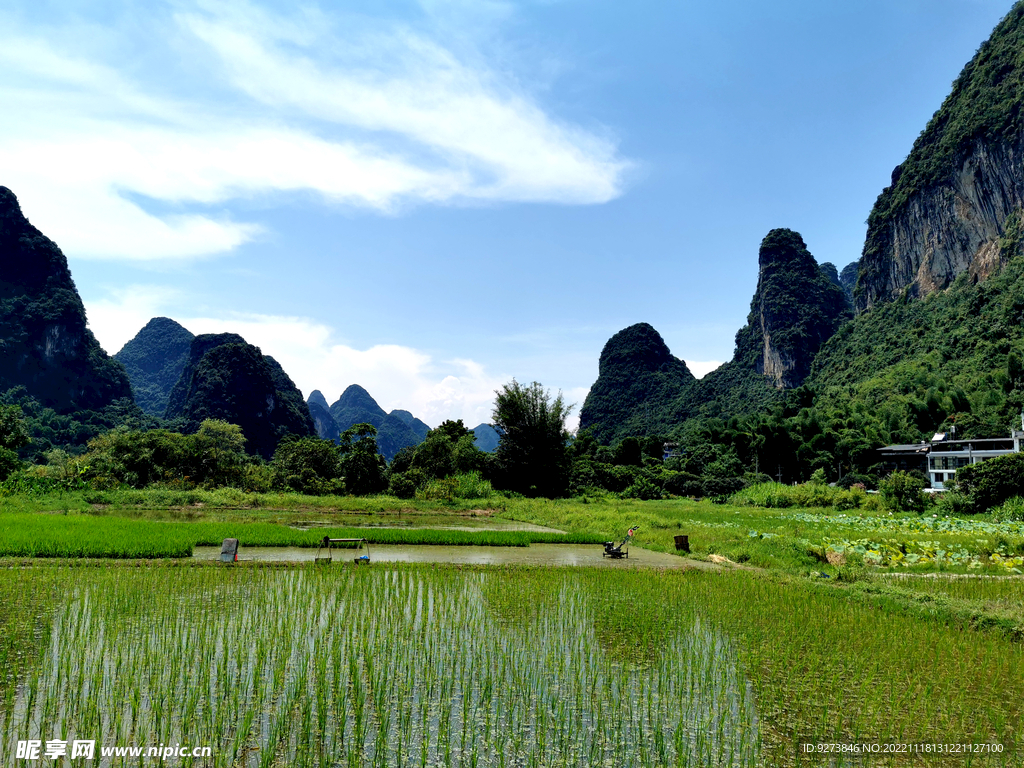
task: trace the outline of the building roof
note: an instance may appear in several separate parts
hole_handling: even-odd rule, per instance
[[[898,453],[910,453],[927,452],[932,444],[929,443],[920,443],[916,444],[900,444],[885,446],[876,450],[881,452]]]

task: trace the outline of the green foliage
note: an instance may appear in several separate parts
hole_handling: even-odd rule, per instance
[[[355,425],[341,433],[338,448],[345,491],[354,495],[362,495],[382,492],[387,486],[386,463],[383,457],[379,454],[376,442],[376,428],[371,424],[364,423]]]
[[[440,479],[450,477],[460,473],[481,472],[487,465],[489,457],[476,447],[473,433],[465,427],[461,419],[456,421],[448,420],[435,429],[429,431],[424,441],[413,449],[402,449],[410,451],[400,459],[397,470],[401,472],[406,460],[405,456],[411,456],[408,465],[420,471],[428,479]]]
[[[14,405],[0,405],[0,448],[9,449],[15,451],[29,443],[30,439],[21,408]]]
[[[496,454],[497,474],[501,487],[525,495],[555,497],[564,494],[568,488],[571,466],[567,447],[570,437],[565,427],[565,421],[573,408],[563,401],[561,393],[552,399],[547,391],[537,382],[525,387],[514,380],[497,391],[492,421],[502,435]]]
[[[282,440],[274,454],[272,466],[281,483],[292,490],[312,495],[343,492],[344,484],[342,480],[343,472],[343,464],[337,448],[333,441],[310,437],[302,438],[291,438]]]
[[[414,497],[421,484],[414,472],[407,472],[403,473],[394,473],[390,474],[388,485],[388,494],[400,499],[410,499]]]
[[[908,472],[896,470],[880,482],[879,488],[884,506],[895,512],[923,512],[925,504],[924,495],[922,491],[923,484],[920,478]]]
[[[155,484],[186,488],[207,485],[211,487],[241,485],[247,458],[242,450],[245,439],[238,426],[215,420],[206,420],[195,435],[185,435],[165,429],[134,431],[123,428],[112,430],[90,441],[88,453],[80,460],[82,476],[97,488],[125,485],[134,488],[142,488]]]
[[[963,467],[957,471],[950,488],[964,497],[972,513],[983,513],[1021,494],[1024,490],[1024,454],[1010,454]]]
[[[0,392],[25,386],[41,406],[62,414],[102,409],[117,400],[131,397],[130,385],[122,365],[107,356],[88,327],[84,306],[76,289],[65,257],[56,245],[27,221],[12,191],[0,186],[0,355]]]
[[[166,417],[183,419],[186,431],[194,431],[207,419],[223,420],[240,426],[247,438],[247,451],[269,460],[284,435],[315,436],[315,426],[300,393],[277,362],[235,334],[207,334],[196,337],[192,342],[188,360],[180,378],[169,395]]]
[[[667,431],[675,419],[674,402],[694,385],[696,380],[683,361],[673,357],[658,332],[647,323],[638,323],[617,333],[608,340],[602,351],[599,364],[599,378],[590,389],[580,414],[580,429],[589,430],[602,443],[614,443],[626,437]]]
[[[662,499],[662,494],[661,489],[645,477],[640,474],[622,493],[623,497],[644,500]]]
[[[1024,522],[1024,497],[1018,495],[1006,500],[998,509],[994,511],[994,516],[1001,520],[1016,522]]]
[[[456,481],[455,494],[456,498],[465,499],[489,499],[493,494],[493,490],[490,481],[482,477],[481,473],[477,471],[472,471],[468,472],[460,473],[454,477]]]
[[[783,509],[792,507],[815,508],[833,508],[839,510],[857,509],[868,505],[871,498],[863,490],[857,489],[847,490],[837,487],[831,487],[823,483],[806,483],[793,486],[775,482],[764,482],[751,485],[736,493],[730,499],[730,503],[740,506]]]
[[[188,360],[193,334],[170,318],[158,317],[150,320],[114,357],[124,366],[130,381],[134,400],[145,413],[155,417],[162,417],[166,410],[170,393],[180,377]]]
[[[30,439],[20,407],[12,405],[0,405],[0,481],[4,480],[13,472],[21,468],[22,464],[16,451],[29,443]]]

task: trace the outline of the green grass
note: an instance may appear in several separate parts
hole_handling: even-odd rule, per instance
[[[226,538],[236,538],[246,547],[267,546],[316,547],[325,535],[334,538],[364,538],[372,544],[511,546],[524,548],[532,543],[599,543],[599,537],[587,534],[564,534],[530,531],[476,531],[399,528],[320,527],[309,530],[300,530],[273,523],[192,521],[188,522],[168,522],[82,514],[0,513],[0,556],[28,557],[146,558],[190,557],[195,546],[218,545]]]
[[[640,524],[635,545],[674,554],[674,535],[686,534],[695,559],[717,554],[751,566],[792,573],[824,572],[835,576],[837,569],[826,561],[829,551],[841,554],[850,565],[865,565],[885,570],[969,572],[1003,574],[1024,571],[1024,522],[996,521],[991,516],[957,517],[891,513],[863,508],[842,511],[831,508],[768,508],[675,499],[656,501],[595,497],[556,500],[499,498],[487,510],[446,507],[436,502],[406,501],[391,498],[311,497],[294,494],[247,495],[235,491],[197,492],[132,491],[98,496],[89,491],[50,497],[10,497],[0,500],[0,554],[23,555],[148,557],[185,556],[195,544],[217,544],[226,537],[238,538],[247,546],[312,546],[327,533],[334,537],[366,536],[377,543],[491,544],[521,546],[531,542],[594,543],[621,538],[629,527]],[[539,534],[494,530],[515,521],[567,530],[568,538]],[[18,525],[3,522],[9,514],[39,515],[49,523],[20,518]],[[480,526],[481,532],[426,531],[443,526]],[[307,533],[286,526],[299,524],[318,526]]]
[[[807,741],[996,742],[1011,750],[1021,725],[1024,648],[997,633],[970,631],[853,598],[831,585],[746,572],[716,573],[389,565],[357,568],[168,566],[137,569],[112,563],[87,569],[59,565],[0,570],[0,594],[32,594],[6,624],[35,646],[31,661],[17,662],[18,692],[0,708],[0,752],[13,749],[13,739],[46,738],[55,733],[86,732],[101,745],[187,742],[213,746],[213,765],[462,765],[771,766],[864,765],[853,760],[797,762],[796,744]],[[911,760],[871,761],[874,765],[958,766],[947,757],[919,756]],[[1016,752],[976,760],[972,765],[1020,765]],[[46,634],[20,631],[38,619],[53,616]]]

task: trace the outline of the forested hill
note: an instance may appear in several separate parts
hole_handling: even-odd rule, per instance
[[[0,187],[0,394],[19,387],[41,406],[59,413],[103,409],[117,400],[132,397],[124,366],[108,357],[87,326],[85,309],[71,276],[66,258],[56,244],[31,225],[23,215],[14,193],[6,187]]]
[[[219,419],[240,426],[246,439],[246,451],[270,459],[283,435],[314,436],[314,423],[298,389],[276,361],[235,334],[208,334],[195,337],[191,344],[188,361],[170,396],[166,419],[184,419],[187,431],[195,431],[205,419]]]
[[[366,390],[355,383],[346,388],[337,401],[330,406],[329,414],[339,431],[344,431],[357,424],[368,423],[377,428],[377,443],[382,455],[390,461],[402,448],[415,446],[423,442],[430,427],[407,411],[395,410],[387,414]],[[313,402],[312,394],[309,401]]]
[[[606,443],[614,442],[628,435],[647,434],[651,431],[665,431],[673,417],[675,402],[695,384],[696,380],[683,361],[674,357],[658,332],[647,323],[638,323],[617,333],[605,344],[600,357],[598,378],[590,390],[580,412],[580,428],[589,430],[600,441]]]
[[[144,411],[153,416],[162,417],[166,411],[170,393],[180,376],[188,360],[190,348],[194,335],[174,320],[164,317],[158,317],[150,320],[114,357],[124,365],[129,377],[135,402]]]

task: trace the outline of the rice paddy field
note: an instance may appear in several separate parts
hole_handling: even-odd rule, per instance
[[[1013,551],[1014,534],[1005,528],[940,531],[938,518],[894,519],[864,517],[859,530],[830,510],[760,510],[696,504],[508,501],[498,510],[401,509],[404,524],[368,505],[353,509],[286,498],[282,504],[238,504],[207,497],[183,507],[89,502],[75,498],[0,507],[0,548],[20,539],[109,542],[120,555],[9,556],[0,567],[0,765],[399,766],[1019,766],[1024,681],[1024,581],[993,564],[949,576],[941,564],[834,566],[806,554],[824,539],[855,541],[873,525],[889,537],[968,536]],[[371,532],[348,524],[377,519],[380,535],[468,537],[516,533],[527,547],[543,531],[451,530],[470,515],[527,521],[568,531],[567,539],[602,540],[640,522],[644,546],[669,551],[674,533],[689,532],[699,558],[713,550],[749,555],[745,566],[706,570],[461,566],[336,562],[330,565],[254,563],[224,565],[131,553],[125,540],[153,541],[151,552],[220,537],[324,536],[324,530]],[[110,756],[31,762],[16,758],[19,740],[94,740],[99,747],[181,745],[210,747],[209,756],[158,758]],[[874,745],[874,754],[802,752],[804,745]],[[917,745],[917,751],[883,753],[886,744]],[[301,520],[324,526],[303,532],[287,525]],[[807,570],[805,556],[830,579]]]

